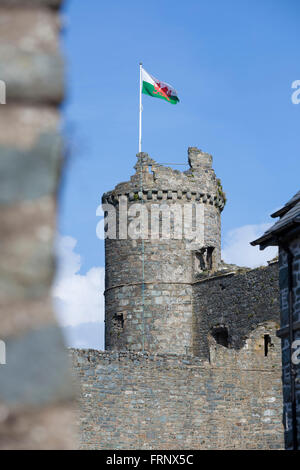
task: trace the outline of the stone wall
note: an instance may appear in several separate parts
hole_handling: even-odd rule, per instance
[[[244,346],[247,339],[253,330],[259,325],[265,324],[265,331],[263,335],[268,334],[272,343],[277,342],[275,330],[271,335],[268,329],[268,322],[274,322],[276,329],[280,324],[280,302],[278,272],[278,262],[273,262],[268,266],[250,270],[246,268],[201,279],[194,283],[194,338],[193,351],[195,355],[209,359],[210,347],[214,345],[214,329],[220,327],[226,329],[228,333],[228,347],[238,350]],[[280,363],[280,357],[278,357],[278,366]]]
[[[193,335],[192,328],[192,288],[189,284],[152,282],[144,285],[144,313],[142,307],[141,284],[124,286],[106,291],[105,297],[106,309],[106,322],[105,326],[106,344],[107,349],[113,349],[113,345],[120,350],[128,349],[137,350],[142,350],[143,346],[142,342],[143,326],[145,330],[144,350],[154,350],[167,351],[181,350],[186,353],[187,347],[191,343]],[[116,299],[120,302],[121,308],[116,312],[115,306]],[[118,320],[117,312],[122,315],[122,319]],[[173,308],[176,312],[174,316]]]
[[[0,79],[6,83],[6,104],[0,105],[0,299],[0,345],[1,349],[0,380],[0,449],[19,449],[72,448],[76,446],[73,424],[73,389],[71,376],[62,338],[53,314],[50,291],[54,269],[54,242],[56,211],[56,196],[63,153],[62,143],[58,131],[60,115],[58,107],[64,95],[64,67],[59,48],[59,34],[61,27],[58,8],[61,2],[57,0],[0,0]]]
[[[268,266],[255,269],[237,268],[229,273],[229,266],[209,277],[204,277],[184,286],[177,299],[176,308],[182,307],[182,315],[192,315],[191,341],[194,347],[185,349],[185,354],[179,354],[126,351],[126,343],[118,342],[123,351],[72,351],[73,361],[81,382],[81,447],[99,449],[130,449],[139,448],[152,449],[264,449],[283,448],[281,369],[281,346],[276,334],[280,322],[278,272],[278,262],[273,262]],[[154,298],[163,299],[163,305],[172,307],[168,293],[174,286],[164,286],[162,293],[158,285],[145,285],[145,312]],[[122,288],[120,300],[130,299],[123,307],[129,311],[134,308],[140,286],[127,286]],[[173,330],[161,319],[161,338],[168,334],[174,342],[184,338],[185,330],[181,328],[181,318]],[[214,333],[222,328],[228,332],[227,345],[223,344]],[[152,313],[145,320],[153,321]]]
[[[300,446],[300,364],[293,363],[292,372],[294,374],[295,384],[296,424],[292,425],[292,403],[290,351],[289,312],[288,264],[288,259],[286,251],[280,248],[279,264],[280,266],[279,272],[281,295],[281,328],[279,332],[282,342],[282,373],[284,406],[283,413],[283,420],[285,427],[285,443],[286,449],[293,449],[293,436],[292,427],[297,428],[298,450]],[[290,241],[289,248],[293,256],[293,298],[292,302],[293,314],[293,342],[300,339],[300,271],[299,267],[300,263],[300,236]],[[292,353],[295,353],[298,348],[299,351],[300,341],[293,349]],[[299,360],[299,354],[297,354],[296,360]]]
[[[283,447],[282,407],[280,353],[280,345],[276,344],[266,358],[257,346],[261,339],[262,330],[259,328],[250,334],[247,343],[239,352],[216,345],[213,356],[210,363],[197,357],[131,352],[99,352],[91,350],[72,350],[74,365],[81,382],[81,397],[80,402],[81,416],[81,449],[278,449]]]

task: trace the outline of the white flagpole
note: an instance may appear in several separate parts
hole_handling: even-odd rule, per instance
[[[139,154],[142,150],[142,63],[140,63],[140,87],[139,94],[140,92],[139,101]]]

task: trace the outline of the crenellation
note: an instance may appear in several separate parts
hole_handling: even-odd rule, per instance
[[[159,164],[149,157],[148,154],[142,153],[137,155],[138,161],[135,167],[136,173],[131,177],[129,182],[125,182],[118,184],[114,190],[105,194],[103,198],[112,193],[118,195],[122,194],[127,195],[131,192],[136,193],[141,190],[141,174],[142,176],[143,190],[153,190],[166,192],[170,191],[178,193],[182,190],[185,194],[191,192],[197,194],[200,187],[203,191],[203,194],[207,193],[215,196],[219,196],[217,180],[213,169],[207,169],[205,164],[199,163],[192,167],[188,170],[183,172]],[[209,154],[199,153],[202,155],[207,155]]]
[[[195,201],[205,203],[216,206],[221,212],[225,207],[224,200],[220,198],[218,194],[212,195],[208,193],[203,193],[195,191],[181,190],[174,190],[153,188],[149,189],[138,190],[127,192],[122,193],[108,192],[103,194],[102,201],[103,204],[107,203],[112,204],[117,206],[121,197],[127,197],[129,201],[146,200],[151,200],[155,201],[160,200],[170,200],[175,201],[179,200],[188,201]]]

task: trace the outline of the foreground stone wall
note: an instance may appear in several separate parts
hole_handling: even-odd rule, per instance
[[[197,357],[131,352],[99,352],[92,350],[72,350],[74,365],[81,382],[81,397],[80,401],[81,417],[81,449],[276,449],[283,448],[281,369],[278,359],[280,352],[280,344],[276,344],[266,359],[261,353],[255,354],[262,331],[258,328],[249,338],[247,344],[239,352],[216,345],[211,364]]]
[[[56,195],[63,152],[61,139],[58,132],[59,116],[58,107],[64,95],[63,61],[59,49],[60,19],[58,9],[61,2],[57,0],[0,0],[0,79],[6,83],[6,103],[0,106],[0,316],[0,449],[19,449],[72,448],[77,446],[73,426],[73,387],[63,341],[52,310],[50,291],[54,269],[54,251],[53,246],[56,212]]]

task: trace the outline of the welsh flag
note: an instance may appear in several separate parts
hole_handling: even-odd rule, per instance
[[[149,74],[146,70],[142,68],[142,93],[155,97],[163,99],[167,101],[172,104],[177,104],[179,101],[176,90],[171,86],[163,82],[158,80]]]

